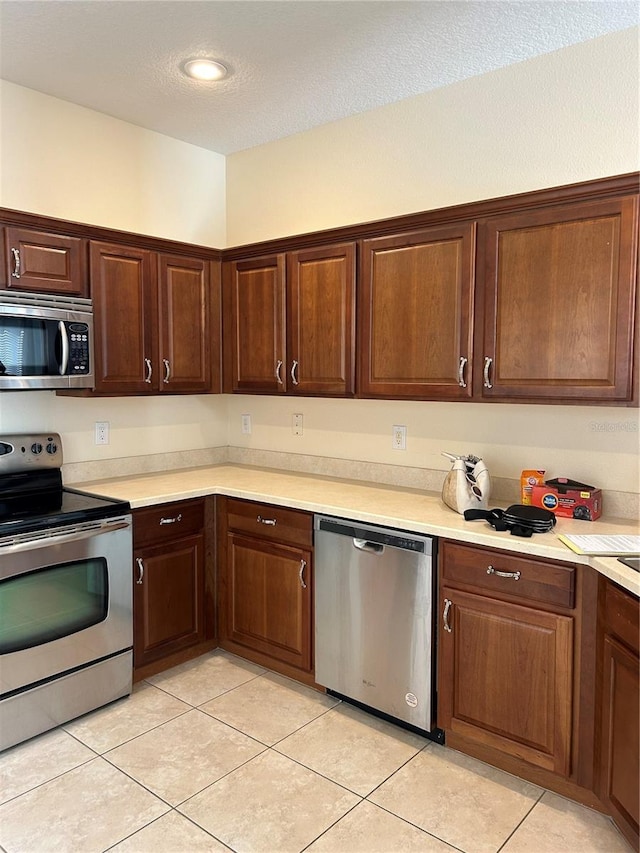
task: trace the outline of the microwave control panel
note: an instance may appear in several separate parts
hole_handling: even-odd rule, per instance
[[[89,329],[87,324],[81,323],[69,323],[68,328],[69,350],[69,362],[67,373],[78,375],[89,373]]]

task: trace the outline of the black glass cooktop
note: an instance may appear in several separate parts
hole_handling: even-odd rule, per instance
[[[39,531],[48,528],[77,524],[83,522],[114,517],[130,511],[130,504],[125,501],[102,497],[70,488],[43,488],[38,491],[31,490],[26,493],[9,495],[0,493],[0,537],[10,536],[15,534]]]

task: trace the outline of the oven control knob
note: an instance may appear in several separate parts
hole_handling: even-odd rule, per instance
[[[36,455],[39,455],[42,451],[43,449],[42,444],[36,442],[31,445],[31,452]]]
[[[47,444],[46,450],[48,454],[53,455],[57,452],[58,448],[57,444],[55,442],[51,441]]]

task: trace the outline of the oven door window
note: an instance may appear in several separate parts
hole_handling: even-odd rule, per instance
[[[4,317],[0,323],[0,376],[37,376],[56,375],[60,373],[60,358],[61,338],[57,321],[28,318],[16,318]]]
[[[0,654],[7,654],[35,647],[67,636],[88,628],[105,620],[108,612],[108,579],[106,558],[98,557],[48,567],[0,581]]]

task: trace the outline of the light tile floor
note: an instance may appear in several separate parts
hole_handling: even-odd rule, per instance
[[[402,853],[406,851],[484,853],[628,853],[631,849],[606,817],[461,754],[436,744],[219,650],[137,684],[131,696],[0,754],[0,848],[7,853],[102,853],[207,853],[231,850],[246,853]]]

